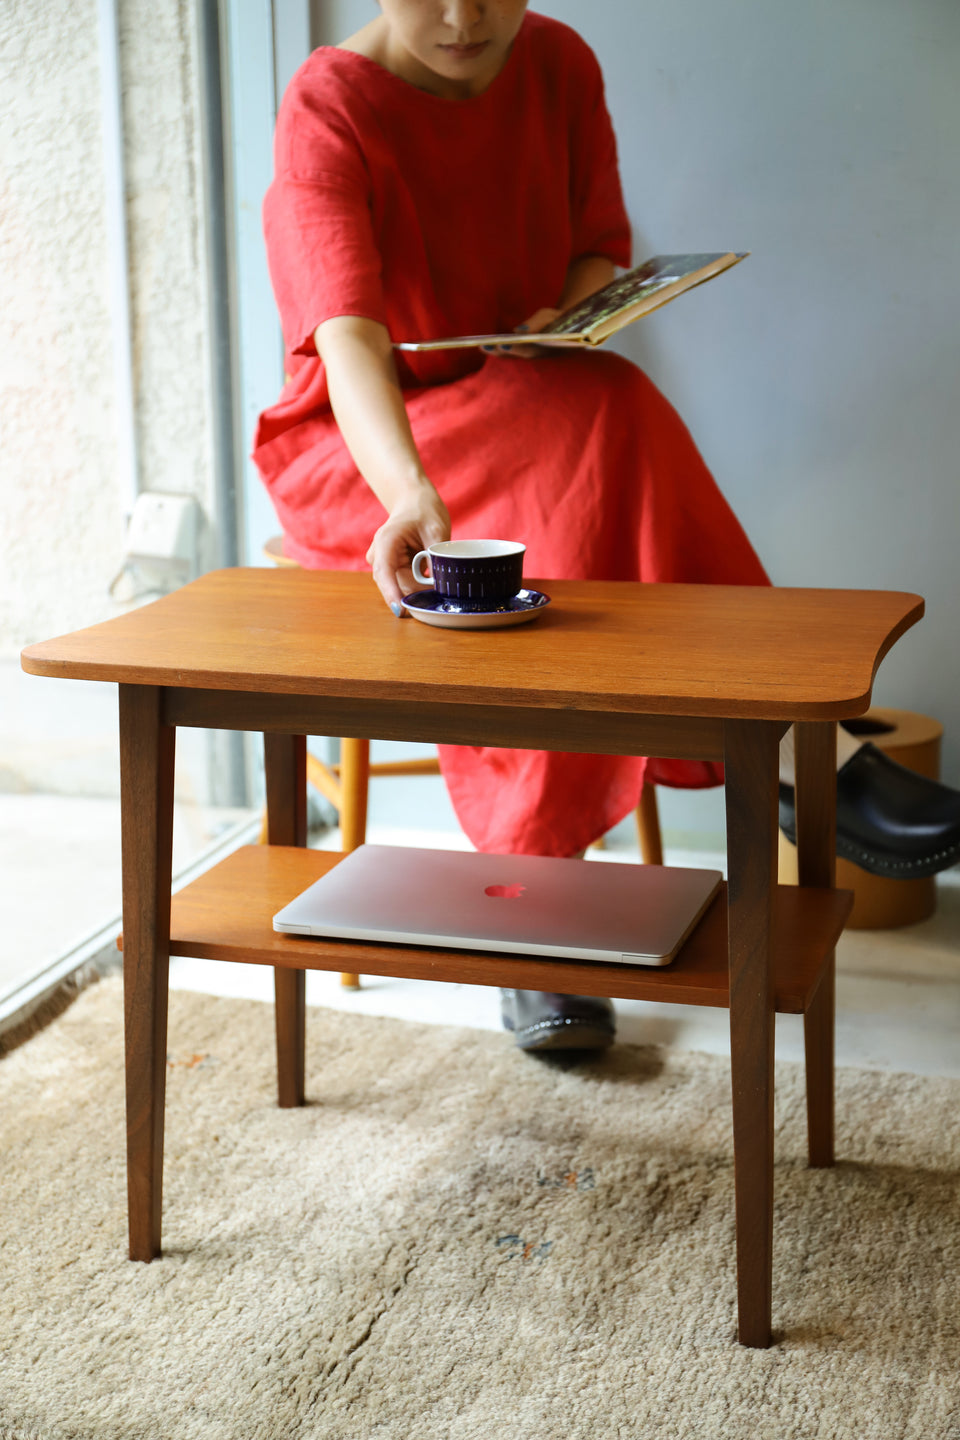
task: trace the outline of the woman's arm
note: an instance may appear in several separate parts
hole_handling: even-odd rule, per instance
[[[318,326],[314,343],[326,369],[331,406],[345,443],[360,472],[389,515],[377,531],[366,556],[372,567],[373,577],[388,604],[399,615],[402,594],[416,588],[409,567],[414,555],[431,544],[450,538],[450,518],[444,503],[425,473],[412,434],[396,372],[389,333],[382,324],[359,317],[335,317]]]
[[[605,256],[583,256],[573,262],[569,267],[558,307],[542,307],[530,317],[522,328],[529,333],[537,333],[564,311],[572,307],[609,283],[614,279],[615,271],[614,263]],[[499,353],[522,358],[532,358],[552,353],[550,347],[525,345],[499,347]]]
[[[567,310],[614,280],[615,268],[613,261],[604,256],[588,255],[575,260],[569,267],[563,291],[559,301],[559,311]]]

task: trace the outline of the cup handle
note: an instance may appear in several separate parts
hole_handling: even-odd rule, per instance
[[[421,562],[429,563],[430,558],[428,550],[424,550],[417,553],[412,562],[411,568],[415,579],[420,583],[426,585],[432,584],[432,573],[428,574],[422,573],[421,566]]]

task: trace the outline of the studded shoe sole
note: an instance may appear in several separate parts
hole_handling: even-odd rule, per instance
[[[615,1024],[613,1006],[608,1000],[588,997],[556,995],[552,993],[502,990],[501,1020],[505,1029],[513,1033],[517,1047],[528,1051],[581,1050],[600,1050],[609,1047],[615,1040]]]
[[[870,873],[886,878],[910,879],[933,876],[960,862],[960,844],[947,847],[921,859],[909,859],[869,850],[838,833],[836,844],[836,854]],[[796,845],[796,828],[794,819],[786,820],[781,807],[780,829],[792,845]]]

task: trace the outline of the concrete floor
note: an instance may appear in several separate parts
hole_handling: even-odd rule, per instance
[[[45,989],[45,982],[58,980],[112,942],[120,927],[121,889],[119,800],[30,793],[0,795],[0,1022]],[[186,876],[200,857],[230,844],[252,824],[259,826],[259,815],[247,810],[216,808],[180,801],[175,804],[173,875]]]
[[[38,678],[22,671],[15,657],[0,657],[0,1022],[46,980],[60,978],[75,956],[79,965],[116,933],[120,911],[120,831],[116,685],[106,683]],[[202,856],[224,845],[255,812],[208,803],[213,772],[224,769],[224,748],[215,733],[183,729],[177,737],[173,874],[183,874]]]

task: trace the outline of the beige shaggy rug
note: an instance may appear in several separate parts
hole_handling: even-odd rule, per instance
[[[311,1010],[308,1022],[308,1107],[283,1113],[275,1109],[272,1010],[258,1004],[175,992],[171,997],[163,1260],[148,1266],[126,1261],[120,983],[112,978],[94,986],[46,1029],[0,1062],[0,1436],[30,1440],[489,1440],[505,1437],[751,1440],[960,1440],[960,1083],[849,1070],[838,1076],[839,1166],[830,1173],[805,1169],[802,1074],[793,1066],[778,1070],[774,1349],[748,1352],[734,1344],[733,1204],[728,1065],[711,1056],[618,1046],[594,1064],[544,1063],[514,1051],[504,1036]]]

